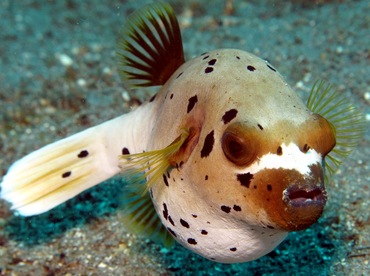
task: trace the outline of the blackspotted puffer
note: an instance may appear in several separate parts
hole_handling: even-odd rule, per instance
[[[209,51],[185,63],[178,21],[170,6],[161,2],[143,7],[129,17],[118,40],[119,69],[127,88],[150,86],[161,86],[158,93],[136,110],[36,150],[13,164],[3,178],[1,185],[1,197],[12,204],[12,208],[20,215],[28,216],[43,213],[73,197],[85,190],[104,181],[121,172],[132,180],[122,197],[123,207],[121,218],[125,227],[161,240],[170,245],[173,239],[189,249],[213,261],[228,263],[252,261],[272,251],[286,236],[288,232],[305,229],[315,222],[321,215],[327,199],[324,183],[359,141],[364,130],[363,117],[345,98],[321,82],[315,84],[306,106],[272,65],[250,53],[235,49],[224,49]]]

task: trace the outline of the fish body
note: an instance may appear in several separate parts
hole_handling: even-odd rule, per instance
[[[325,170],[334,171],[340,160],[333,153],[345,158],[360,139],[364,130],[362,118],[352,105],[343,105],[343,100],[320,84],[313,90],[307,107],[272,65],[250,53],[235,49],[223,49],[211,51],[185,62],[182,48],[181,37],[175,15],[168,5],[160,3],[148,6],[130,16],[119,41],[120,70],[127,88],[161,85],[160,90],[153,98],[132,112],[49,145],[30,154],[14,164],[2,181],[1,198],[12,203],[12,208],[22,215],[33,215],[45,212],[83,191],[121,172],[126,173],[132,180],[123,197],[124,209],[122,219],[126,227],[154,237],[162,237],[167,245],[174,239],[191,250],[213,261],[228,263],[249,261],[261,257],[274,249],[286,236],[288,232],[307,228],[321,216],[327,197],[324,183],[329,174]],[[344,137],[350,141],[350,150],[338,150],[338,142]],[[325,162],[328,156],[335,164]]]
[[[320,216],[326,200],[323,174],[321,165],[323,158],[335,145],[335,138],[331,128],[327,121],[311,112],[271,65],[250,53],[233,49],[222,49],[203,54],[181,66],[164,86],[159,97],[154,100],[161,102],[163,107],[153,130],[153,137],[158,137],[165,132],[169,140],[151,139],[149,150],[165,147],[177,136],[182,128],[193,129],[194,133],[192,154],[185,158],[183,154],[176,162],[176,168],[164,175],[160,184],[153,185],[151,192],[154,204],[168,230],[184,245],[203,255],[207,251],[207,257],[222,262],[240,262],[257,258],[272,250],[282,241],[289,231],[305,228]],[[229,160],[225,153],[227,145],[238,142],[246,148],[239,165],[239,160]],[[304,195],[298,201],[288,199],[294,189],[307,192],[307,198],[303,199]],[[317,195],[310,197],[309,191],[316,191]],[[163,121],[177,127],[168,128]],[[305,145],[310,145],[311,149],[305,152]],[[184,87],[191,93],[184,94]],[[178,116],[167,116],[177,112]]]

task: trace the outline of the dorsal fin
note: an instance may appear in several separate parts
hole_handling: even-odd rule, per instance
[[[180,65],[184,64],[184,56],[180,28],[176,17],[173,10],[170,5],[163,3],[154,3],[143,7],[130,15],[122,30],[118,40],[117,51],[119,66],[119,70],[124,80],[124,85],[129,88],[150,86],[163,85]]]

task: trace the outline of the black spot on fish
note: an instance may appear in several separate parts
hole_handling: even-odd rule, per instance
[[[280,145],[277,149],[277,155],[281,156],[283,153],[282,148]]]
[[[190,228],[189,224],[187,223],[189,222],[184,221],[186,220],[180,219],[180,222],[182,226],[186,228]]]
[[[177,237],[176,233],[170,228],[168,226],[167,229],[171,234],[172,235],[175,237]]]
[[[248,64],[247,69],[252,72],[256,70],[257,69],[253,66],[249,65]]]
[[[267,189],[268,191],[272,191],[272,185],[268,184],[267,187]]]
[[[79,158],[84,158],[88,156],[89,154],[90,153],[86,150],[82,150],[78,155]]]
[[[163,216],[167,221],[168,217],[168,211],[167,206],[164,202],[163,204],[163,209],[164,207],[163,212]]]
[[[303,149],[301,150],[303,153],[307,153],[309,151],[310,147],[310,145],[309,147],[306,143],[303,147]]]
[[[173,99],[173,94],[171,94],[170,97],[170,99]]]
[[[206,182],[208,179],[208,175],[206,175],[205,178]]]
[[[156,96],[156,94],[154,95],[150,98],[149,102],[153,102],[155,100]]]
[[[213,59],[209,61],[208,64],[208,65],[212,66],[215,65],[216,61],[217,63],[217,59]]]
[[[242,210],[240,206],[236,205],[235,206],[234,204],[233,209],[238,212]]]
[[[195,239],[191,238],[190,237],[187,241],[189,244],[196,245],[197,243]]]
[[[231,109],[227,111],[226,111],[222,118],[222,120],[224,123],[225,124],[229,123],[231,120],[235,118],[238,112],[236,109]]]
[[[203,57],[203,60],[207,59],[208,57],[209,59],[209,55],[205,55],[207,56]],[[208,53],[205,53],[201,55],[207,54]]]
[[[62,178],[66,178],[70,176],[71,175],[71,171],[67,171],[69,172],[66,172],[62,174]]]
[[[240,60],[240,57],[238,56],[235,57],[239,60]]]
[[[266,64],[269,69],[275,72],[276,72],[276,69],[275,69],[268,64]]]
[[[168,181],[166,176],[167,175],[163,174],[163,179],[166,186],[169,187]]]
[[[201,151],[201,155],[202,159],[204,157],[210,156],[209,155],[212,151],[215,140],[214,139],[214,130],[213,130],[206,136],[203,147]]]
[[[226,213],[230,213],[231,209],[231,207],[223,205],[221,206],[221,210],[225,212]]]
[[[239,174],[237,175],[237,179],[241,184],[241,185],[246,187],[249,188],[251,180],[253,179],[253,174],[249,173],[245,173],[247,174]]]
[[[203,235],[207,235],[209,233],[205,230],[201,230],[201,234]]]
[[[175,78],[177,79],[184,73],[182,72]]]
[[[232,247],[234,248],[230,248],[230,251],[234,252],[238,250],[237,249],[236,247]]]
[[[188,99],[190,100],[188,100],[187,113],[188,113],[193,109],[198,100],[197,95],[194,96]]]
[[[259,123],[258,126],[260,129],[261,130],[263,130],[263,128]]]
[[[193,217],[196,218],[197,218],[197,215],[196,214],[192,214]]]
[[[211,67],[207,67],[205,70],[205,72],[206,74],[211,73],[214,69]]]
[[[124,147],[122,150],[122,155],[126,155],[131,153],[130,152],[128,148]]]
[[[175,225],[175,224],[171,216],[168,216],[168,220],[174,227]]]
[[[267,225],[267,228],[271,229],[275,229],[273,226],[269,225]]]

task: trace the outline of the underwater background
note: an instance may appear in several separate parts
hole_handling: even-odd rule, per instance
[[[123,176],[116,177],[83,193],[45,214],[27,218],[14,216],[6,202],[0,200],[0,275],[367,275],[370,270],[370,138],[368,130],[357,149],[345,162],[327,186],[329,199],[322,218],[307,230],[289,234],[288,238],[270,254],[253,262],[228,265],[211,262],[177,245],[170,249],[128,232],[118,219],[117,213],[121,194],[126,181]],[[0,6],[0,172],[3,176],[11,164],[26,154],[44,145],[127,112],[150,97],[153,92],[144,89],[129,93],[124,90],[116,65],[115,49],[117,36],[126,16],[149,1],[63,1],[1,0]],[[292,0],[288,1],[268,0],[237,1],[219,0],[212,1],[196,0],[186,1],[174,0],[169,2],[174,8],[181,25],[186,59],[217,48],[239,48],[253,53],[269,61],[302,97],[306,98],[316,79],[323,79],[332,83],[362,110],[370,121],[370,1]]]

